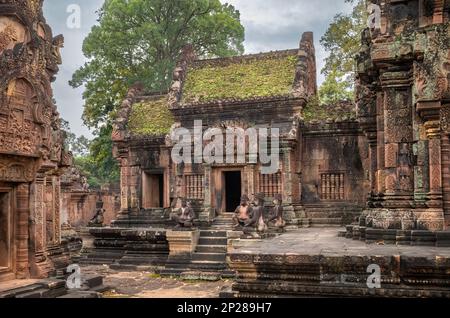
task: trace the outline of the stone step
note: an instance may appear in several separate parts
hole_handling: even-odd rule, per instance
[[[196,252],[201,253],[226,253],[227,249],[227,247],[223,245],[201,245],[197,246]]]
[[[226,238],[227,236],[227,232],[225,231],[210,230],[206,231],[200,231],[200,237],[222,237]]]
[[[92,258],[89,258],[85,259],[81,259],[79,260],[79,264],[86,265],[109,265],[115,262],[115,260],[110,259]]]
[[[50,290],[43,288],[34,291],[17,295],[15,298],[21,299],[22,298],[56,298],[62,296],[66,294],[66,290],[64,288],[56,290]]]
[[[224,212],[226,213],[222,213],[217,216],[219,218],[232,218],[234,216],[234,212]]]
[[[90,291],[70,291],[65,295],[57,297],[58,298],[80,299],[92,299],[101,298],[101,296],[99,293]]]
[[[236,273],[230,270],[224,270],[222,271],[188,271],[180,273],[180,277],[183,279],[190,280],[198,280],[213,281],[222,279],[226,279],[235,278]]]
[[[227,238],[217,237],[200,237],[199,240],[198,244],[201,245],[222,245],[226,246],[227,244]]]
[[[195,261],[207,261],[222,262],[226,262],[226,253],[201,253],[197,252],[192,254],[192,260]]]
[[[165,269],[166,270],[174,270],[178,269],[184,271],[191,270],[189,269],[204,270],[223,270],[227,268],[227,264],[225,262],[209,261],[191,261],[187,263],[172,263],[167,265]]]
[[[306,222],[307,223],[311,226],[318,227],[341,227],[343,223],[342,218],[300,218],[300,221],[302,224]]]
[[[233,221],[231,220],[216,220],[212,223],[217,224],[233,224]]]

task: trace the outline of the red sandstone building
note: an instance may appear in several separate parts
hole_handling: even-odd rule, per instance
[[[46,24],[41,11],[42,1],[0,1],[0,189],[0,280],[33,277],[45,277],[69,262],[61,246],[60,219],[60,176],[63,172],[62,168],[71,165],[71,157],[64,149],[62,132],[59,127],[59,115],[53,102],[51,84],[61,62],[59,51],[63,44],[62,36],[53,37],[50,27]]]
[[[137,226],[142,223],[143,215],[152,215],[147,224],[167,216],[167,210],[177,198],[187,198],[195,207],[200,224],[209,224],[220,214],[234,211],[242,194],[252,195],[263,192],[269,205],[276,194],[282,194],[286,219],[293,225],[340,225],[352,222],[362,211],[365,203],[367,179],[363,165],[367,163],[368,149],[365,137],[357,122],[353,105],[344,102],[338,105],[320,106],[313,102],[317,93],[315,52],[312,33],[304,33],[298,49],[210,60],[196,60],[187,47],[174,73],[174,81],[169,94],[147,94],[135,88],[131,90],[120,111],[113,135],[116,156],[120,162],[122,198],[121,216],[115,225]],[[182,127],[193,133],[195,120],[203,122],[202,133],[207,129],[215,128],[224,131],[228,129],[279,128],[279,165],[268,175],[261,171],[260,153],[252,153],[249,146],[250,139],[246,139],[245,163],[175,163],[171,155],[175,143],[170,137],[176,128]]]

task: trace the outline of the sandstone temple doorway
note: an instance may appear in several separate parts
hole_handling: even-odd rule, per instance
[[[12,232],[12,226],[11,199],[10,194],[6,192],[0,192],[0,275],[3,273],[12,271],[12,246],[11,242]]]
[[[164,208],[164,173],[147,173],[143,172],[142,189],[142,200],[144,209],[159,208]]]
[[[225,212],[233,212],[240,203],[240,198],[242,193],[241,190],[242,186],[241,171],[224,171],[223,174],[224,174],[225,192]]]

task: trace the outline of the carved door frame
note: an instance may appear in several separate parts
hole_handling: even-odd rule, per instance
[[[9,240],[8,245],[8,263],[6,267],[0,269],[0,281],[2,275],[6,275],[15,274],[16,270],[16,235],[17,231],[16,229],[18,225],[17,222],[16,203],[16,199],[15,190],[12,186],[2,185],[0,182],[0,195],[6,195],[8,203],[7,202],[8,210],[8,219],[9,229],[7,235]]]

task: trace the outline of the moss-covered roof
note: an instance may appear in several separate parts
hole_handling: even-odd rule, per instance
[[[134,135],[163,135],[169,133],[171,127],[174,123],[174,119],[172,114],[168,108],[167,96],[153,96],[134,104],[131,111],[128,122],[128,131]]]
[[[298,50],[289,50],[285,51],[273,52],[256,55],[251,55],[229,58],[199,61],[195,62],[188,67],[187,74],[183,87],[183,95],[181,101],[182,104],[199,103],[205,103],[219,100],[236,99],[241,100],[257,98],[288,95],[292,92],[295,76]]]
[[[307,104],[304,108],[302,113],[304,120],[308,123],[328,121],[336,121],[352,119],[356,118],[356,111],[354,103],[349,101],[344,101],[331,105],[321,104],[317,98],[312,98]]]

